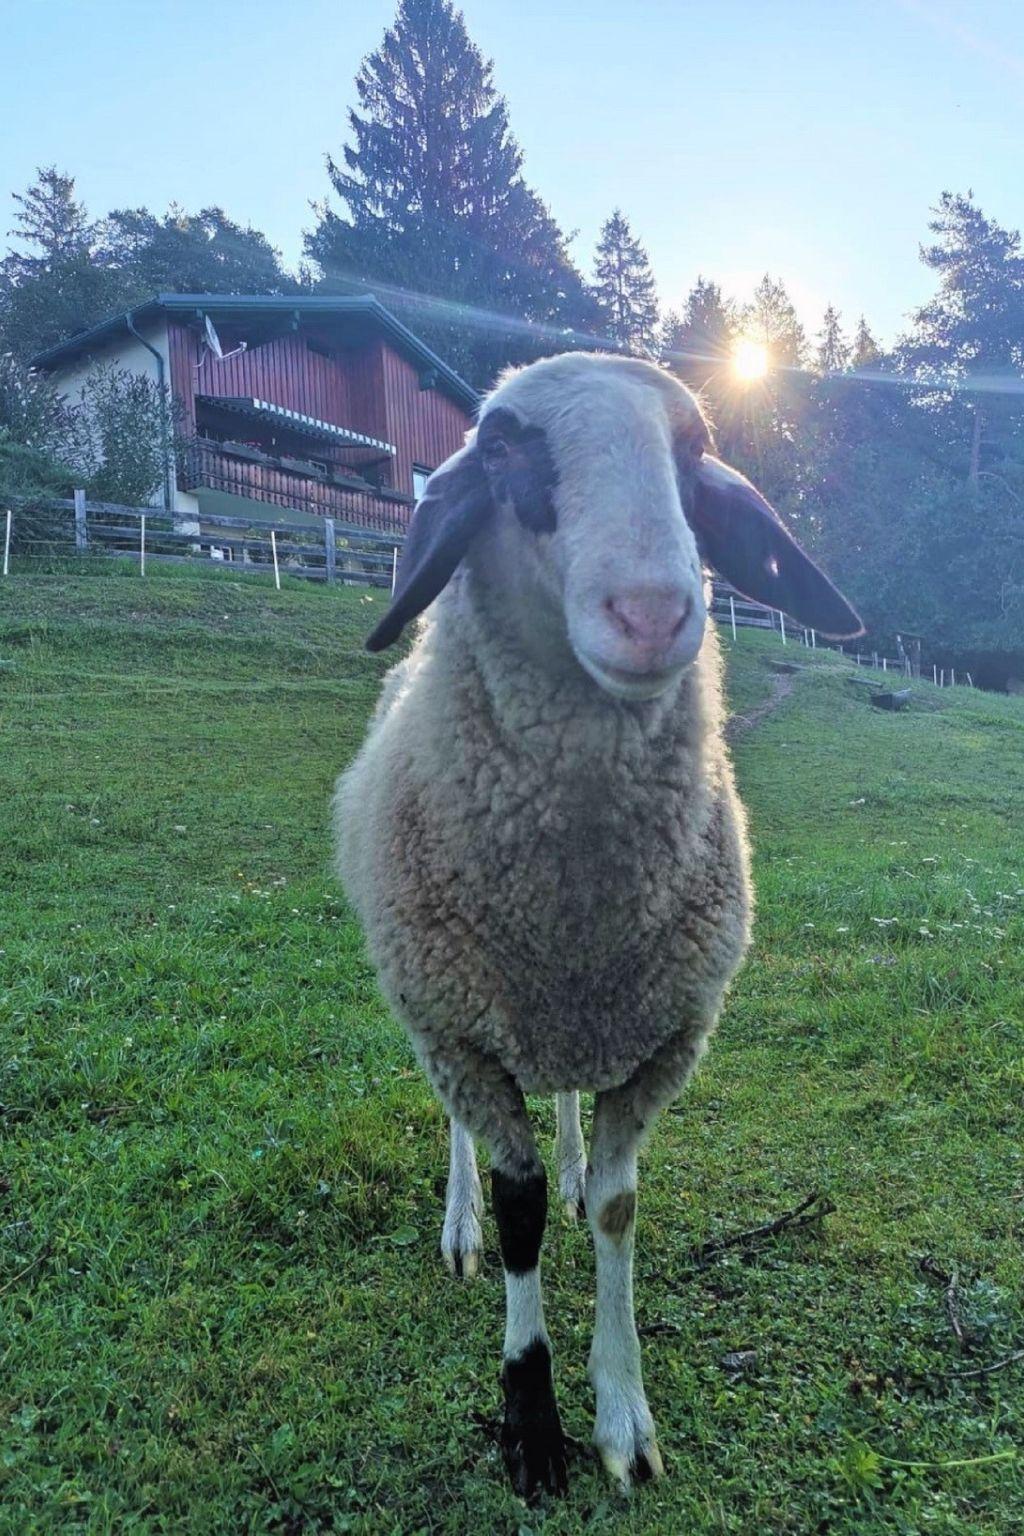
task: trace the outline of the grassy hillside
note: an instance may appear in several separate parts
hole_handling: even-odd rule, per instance
[[[566,1503],[527,1512],[506,1493],[494,1443],[502,1287],[492,1224],[484,1278],[470,1287],[446,1279],[437,1252],[445,1174],[445,1125],[377,996],[356,930],[326,872],[325,805],[334,775],[356,748],[383,669],[357,646],[381,598],[162,572],[145,580],[110,570],[12,578],[0,586],[0,1532],[40,1532],[668,1532],[1004,1533],[1023,1528],[1024,1362],[969,1376],[1024,1347],[1022,1089],[1024,704],[922,685],[913,715],[872,712],[827,654],[808,655],[791,696],[735,749],[755,835],[760,908],[756,947],[697,1082],[657,1131],[642,1167],[637,1286],[649,1391],[670,1476],[620,1506],[581,1451]],[[592,1403],[585,1375],[593,1296],[589,1236],[553,1218],[546,1246],[546,1293],[566,1429],[587,1443]],[[824,1221],[694,1264],[693,1245],[770,1219],[814,1190],[836,1206]],[[728,657],[733,694],[746,709],[767,694],[778,641],[745,634]],[[955,1340],[942,1285],[919,1270],[923,1254],[957,1277],[953,1301],[967,1344]]]

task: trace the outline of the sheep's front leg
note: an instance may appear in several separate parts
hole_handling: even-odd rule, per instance
[[[640,1347],[634,1319],[632,1279],[637,1180],[637,1155],[640,1133],[634,1119],[617,1104],[615,1093],[597,1096],[586,1192],[586,1207],[596,1252],[596,1303],[595,1328],[588,1370],[596,1393],[595,1445],[609,1475],[623,1492],[628,1492],[634,1477],[641,1481],[661,1474],[663,1469],[642,1381]]]
[[[556,1158],[559,1180],[559,1190],[567,1217],[574,1221],[584,1211],[586,1174],[586,1154],[581,1127],[579,1093],[575,1091],[556,1094]]]
[[[621,1490],[628,1492],[632,1479],[643,1480],[661,1475],[663,1467],[643,1386],[639,1342],[634,1319],[632,1282],[638,1150],[658,1111],[676,1097],[698,1056],[703,1032],[685,1032],[671,1040],[622,1087],[597,1095],[586,1189],[586,1207],[596,1249],[596,1323],[588,1370],[598,1399],[593,1439],[606,1469]]]
[[[483,1210],[483,1196],[477,1169],[473,1138],[464,1125],[452,1117],[450,1124],[450,1154],[445,1217],[441,1240],[441,1252],[451,1273],[469,1279],[476,1275],[482,1255],[483,1240],[480,1220]]]
[[[511,1078],[491,1059],[466,1052],[455,1065],[448,1062],[442,1087],[448,1107],[471,1133],[490,1150],[493,1206],[497,1223],[506,1290],[506,1321],[501,1378],[504,1395],[504,1421],[500,1438],[505,1462],[515,1493],[529,1500],[542,1490],[560,1494],[566,1489],[565,1446],[553,1387],[551,1347],[545,1324],[540,1283],[540,1253],[547,1212],[546,1176],[529,1121],[523,1095]]]

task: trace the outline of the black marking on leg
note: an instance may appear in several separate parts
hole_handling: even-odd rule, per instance
[[[504,1361],[501,1377],[505,1400],[505,1412],[501,1435],[502,1453],[514,1493],[530,1501],[541,1491],[564,1495],[567,1487],[565,1444],[553,1387],[550,1352],[545,1342],[537,1338],[518,1357]]]
[[[528,1273],[537,1266],[547,1214],[547,1184],[544,1169],[518,1179],[494,1167],[492,1171],[492,1195],[504,1268],[507,1272],[518,1275]]]

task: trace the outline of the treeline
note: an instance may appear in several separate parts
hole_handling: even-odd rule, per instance
[[[721,450],[752,475],[847,586],[881,645],[898,629],[923,634],[931,651],[998,683],[1024,674],[1024,268],[1018,235],[985,215],[971,195],[942,194],[921,257],[935,275],[935,292],[893,347],[882,350],[863,315],[848,329],[832,305],[808,337],[782,282],[768,274],[747,298],[723,294],[711,275],[700,277],[681,306],[662,309],[648,255],[621,208],[610,212],[586,275],[572,258],[569,239],[524,174],[523,159],[489,63],[476,48],[451,0],[400,0],[395,22],[358,72],[345,145],[326,165],[333,195],[315,205],[301,270],[291,274],[261,232],[234,222],[222,209],[115,210],[94,221],[76,198],[73,179],[49,167],[16,199],[13,245],[0,264],[0,349],[9,352],[8,372],[46,345],[158,290],[230,292],[374,291],[474,384],[485,389],[502,367],[569,347],[606,345],[659,360],[705,392]],[[764,380],[741,387],[728,360],[742,338],[768,347],[771,366]],[[13,435],[0,388],[0,464]]]

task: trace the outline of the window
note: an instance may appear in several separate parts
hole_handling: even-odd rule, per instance
[[[413,489],[414,500],[418,502],[423,496],[428,478],[434,471],[419,465],[414,464],[412,469]]]

